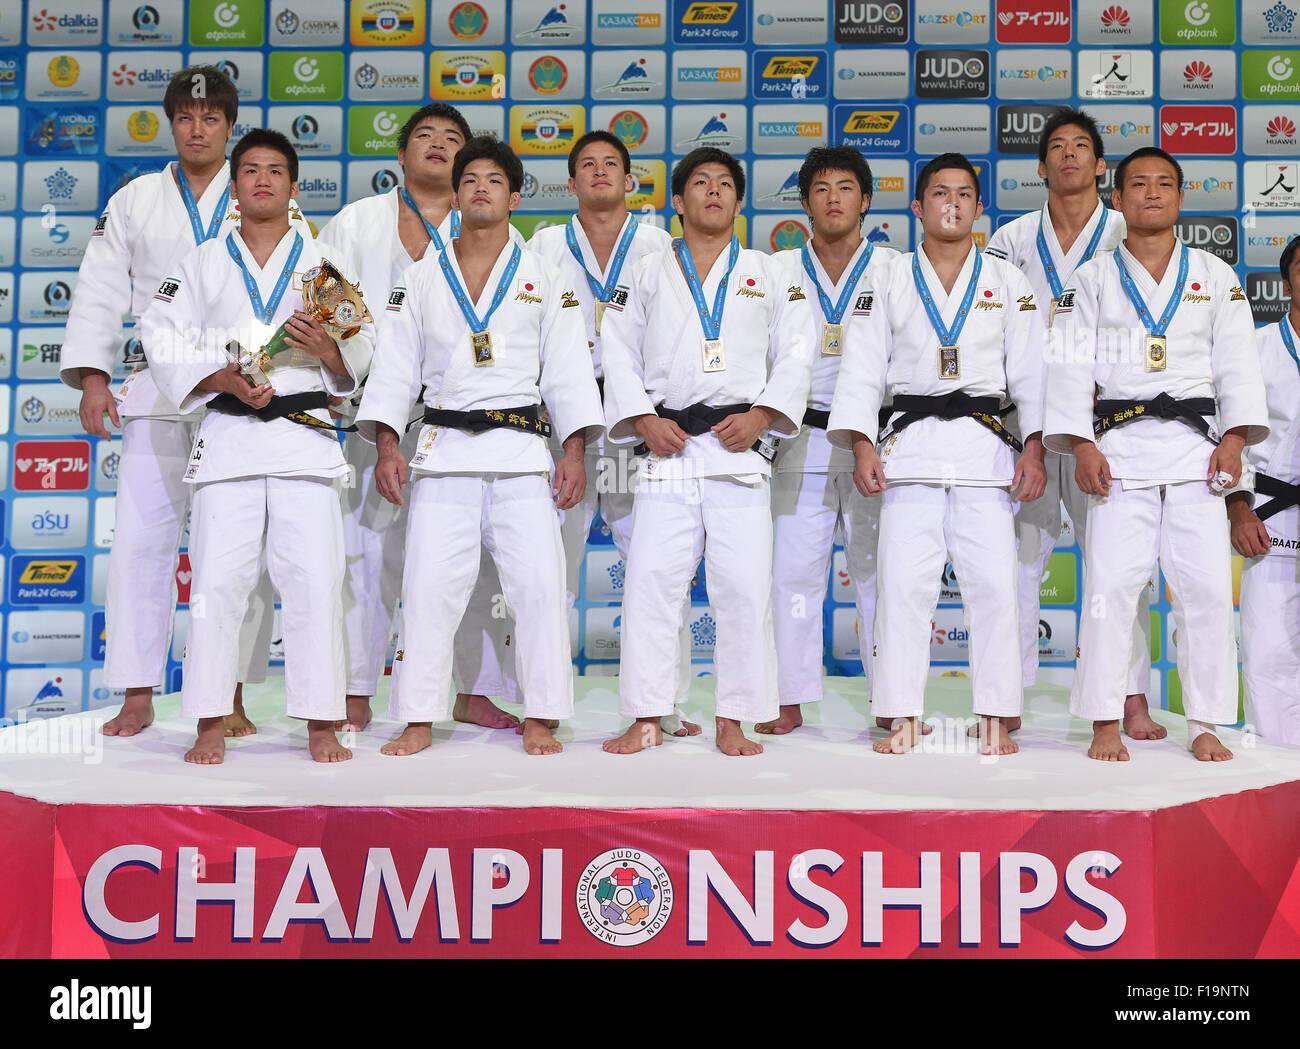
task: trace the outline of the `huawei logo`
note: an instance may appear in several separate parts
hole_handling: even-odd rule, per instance
[[[1123,28],[1130,22],[1130,16],[1125,8],[1114,5],[1105,9],[1100,17],[1104,28]]]
[[[1270,120],[1267,126],[1267,132],[1270,138],[1293,138],[1296,133],[1296,123],[1285,116],[1277,116]]]
[[[1204,61],[1196,60],[1186,65],[1183,72],[1184,79],[1189,82],[1208,83],[1213,75],[1212,69]]]

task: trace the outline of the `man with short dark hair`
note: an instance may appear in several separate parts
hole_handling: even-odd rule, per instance
[[[1269,418],[1249,305],[1232,269],[1210,253],[1181,244],[1174,233],[1183,199],[1181,166],[1164,150],[1148,147],[1132,152],[1118,167],[1111,203],[1124,214],[1128,232],[1121,245],[1081,266],[1063,294],[1052,333],[1045,431],[1048,447],[1075,455],[1075,478],[1088,500],[1085,559],[1087,568],[1080,626],[1079,657],[1070,712],[1094,722],[1089,757],[1103,761],[1129,760],[1120,735],[1132,618],[1157,562],[1169,583],[1178,644],[1177,657],[1190,748],[1201,761],[1224,761],[1233,756],[1216,735],[1216,726],[1236,722],[1237,681],[1228,521],[1220,498],[1240,478],[1242,448],[1268,436]]]
[[[556,513],[579,503],[586,485],[582,449],[601,432],[600,404],[579,310],[566,307],[563,285],[538,254],[511,242],[509,220],[523,182],[523,166],[507,146],[493,139],[475,138],[460,149],[453,160],[452,179],[461,232],[442,252],[430,253],[407,269],[390,296],[381,337],[382,346],[358,413],[359,433],[379,446],[374,480],[382,496],[400,505],[409,473],[398,440],[423,387],[423,421],[414,456],[402,591],[403,619],[389,697],[389,713],[407,722],[405,730],[382,751],[407,756],[432,745],[431,723],[445,716],[452,668],[453,638],[473,588],[483,546],[497,565],[507,608],[515,621],[516,665],[524,703],[523,745],[527,754],[558,754],[562,747],[552,734],[555,721],[573,713],[573,674],[565,605],[563,556]],[[562,434],[565,454],[552,475],[545,439],[552,426]],[[544,399],[552,424],[538,412]]]
[[[126,690],[123,707],[101,730],[108,735],[132,736],[153,722],[152,689],[162,686],[176,601],[177,558],[191,492],[182,481],[198,417],[183,415],[160,393],[149,366],[151,348],[123,326],[135,326],[175,260],[231,227],[236,216],[230,198],[226,150],[239,107],[235,84],[216,67],[201,64],[177,72],[162,98],[178,157],[160,171],[139,176],[111,196],[87,246],[69,316],[62,353],[60,379],[81,393],[80,421],[88,434],[110,439],[104,416],[123,432],[106,603],[105,685]],[[265,590],[259,593],[243,629],[239,681],[264,681],[270,640],[272,595]],[[236,684],[229,733],[237,737],[256,731],[243,712],[241,685]],[[113,372],[122,365],[132,370],[115,393],[109,389]]]
[[[985,754],[1008,754],[1019,748],[1008,736],[1008,720],[1020,717],[1023,700],[1018,637],[1016,609],[1013,495],[1032,502],[1045,487],[1040,428],[1044,364],[1040,348],[1044,331],[1032,290],[1021,272],[1002,260],[980,254],[970,235],[981,208],[976,172],[965,156],[950,153],[934,158],[918,174],[912,211],[921,221],[925,239],[889,269],[877,296],[888,322],[885,353],[848,353],[842,363],[827,428],[830,443],[854,450],[856,486],[864,496],[882,496],[877,564],[878,586],[872,702],[877,718],[889,718],[890,736],[873,744],[877,753],[906,753],[919,743],[935,610],[945,559],[950,558],[961,582],[964,613],[970,629],[973,705]],[[1018,432],[1002,424],[1010,400],[1020,408]]]
[[[667,250],[642,257],[613,292],[603,323],[606,417],[612,442],[644,441],[649,449],[637,485],[623,607],[620,714],[636,719],[624,733],[603,745],[610,753],[631,754],[663,742],[660,718],[671,713],[679,665],[678,633],[682,602],[702,553],[705,559],[710,599],[717,618],[716,745],[728,756],[755,755],[764,748],[743,734],[741,721],[768,721],[778,714],[771,602],[772,529],[769,478],[773,448],[767,431],[791,437],[803,416],[811,375],[811,315],[791,264],[741,247],[732,230],[744,195],[744,172],[736,158],[722,151],[703,147],[683,157],[672,173],[673,205],[682,220],[683,236]]]

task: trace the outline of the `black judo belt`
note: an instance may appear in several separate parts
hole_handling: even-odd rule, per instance
[[[540,416],[539,405],[533,404],[519,407],[502,409],[482,409],[467,411],[457,411],[425,407],[423,423],[465,430],[471,433],[481,433],[491,429],[504,428],[550,437],[552,433],[551,423]]]
[[[220,393],[206,405],[210,409],[236,416],[251,416],[267,422],[284,417],[292,422],[318,429],[335,432],[351,433],[357,430],[357,425],[342,427],[335,426],[307,414],[309,410],[329,408],[329,395],[322,391],[273,396],[267,405],[259,409],[248,405],[232,394]]]
[[[1269,501],[1254,512],[1261,522],[1291,507],[1300,506],[1300,483],[1290,483],[1262,473],[1256,473],[1255,484],[1256,495],[1268,496]]]
[[[729,416],[744,413],[753,407],[749,404],[737,404],[718,406],[713,406],[698,402],[679,410],[669,409],[661,404],[655,407],[656,413],[661,417],[670,420],[690,436],[697,436],[707,433]],[[757,451],[770,462],[775,458],[775,447],[767,443],[761,437],[752,445],[750,450]]]
[[[1218,444],[1220,440],[1204,417],[1216,415],[1217,408],[1215,400],[1207,397],[1178,400],[1163,392],[1150,400],[1098,400],[1094,405],[1094,436],[1099,439],[1107,431],[1140,419],[1151,418],[1180,421],[1195,430],[1212,443]]]
[[[1003,407],[998,396],[973,397],[961,391],[954,391],[943,395],[895,395],[891,405],[881,409],[879,421],[882,430],[893,415],[898,414],[887,433],[882,434],[881,441],[896,435],[908,426],[924,418],[935,417],[946,420],[971,418],[991,431],[1016,452],[1023,452],[1023,445],[1002,423],[1000,419],[1015,408],[1014,402]]]
[[[823,430],[827,429],[829,420],[830,412],[809,408],[805,410],[802,421],[803,425]]]

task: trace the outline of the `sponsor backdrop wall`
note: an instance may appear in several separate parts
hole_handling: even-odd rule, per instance
[[[1157,143],[1182,157],[1187,177],[1183,238],[1236,266],[1261,324],[1283,314],[1276,259],[1300,220],[1300,0],[854,0],[743,0],[708,4],[681,0],[247,0],[0,0],[0,466],[0,611],[5,716],[60,714],[119,702],[102,684],[106,566],[112,542],[118,444],[85,438],[78,421],[78,396],[57,381],[63,329],[85,243],[107,198],[133,176],[166,163],[172,147],[160,100],[171,71],[196,60],[221,63],[240,86],[239,132],[263,124],[288,133],[302,155],[300,202],[318,226],[346,203],[396,184],[395,133],[412,110],[432,98],[462,106],[474,128],[504,137],[524,158],[528,176],[516,223],[524,233],[565,218],[576,203],[567,193],[565,157],[573,140],[591,128],[609,128],[633,150],[638,189],[628,203],[650,220],[669,221],[668,174],[676,158],[705,143],[742,155],[752,184],[739,231],[749,245],[766,250],[800,246],[807,234],[794,180],[801,156],[813,145],[857,145],[873,163],[876,199],[864,229],[872,240],[908,251],[917,231],[908,210],[915,172],[930,154],[957,148],[975,159],[986,207],[976,238],[1044,198],[1035,157],[1037,132],[1053,105],[1078,103],[1097,116],[1111,158]],[[590,674],[617,670],[623,565],[597,521],[572,626],[578,666]],[[1078,551],[1066,532],[1043,580],[1042,651],[1047,677],[1071,674],[1081,585]],[[843,553],[836,552],[825,615],[826,667],[837,674],[862,672]],[[960,673],[968,657],[958,582],[948,570],[933,633],[934,673]],[[1168,593],[1161,584],[1152,615],[1153,697],[1180,709]],[[699,673],[709,673],[715,627],[702,574],[694,586],[691,624]],[[178,614],[166,688],[178,688],[187,619],[189,567],[181,557]]]

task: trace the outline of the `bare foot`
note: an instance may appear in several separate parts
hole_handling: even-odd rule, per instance
[[[1004,717],[1000,719],[1002,729],[1008,732],[1016,731],[1022,726],[1022,719],[1018,716],[1012,717]],[[984,735],[982,716],[981,720],[967,729],[967,736],[972,738],[977,737],[982,739]],[[928,732],[928,725],[926,729]]]
[[[763,746],[757,742],[749,739],[743,734],[740,721],[715,716],[716,746],[727,756],[753,756],[763,753]]]
[[[877,717],[876,724],[880,729],[890,730],[894,724],[895,719]],[[933,731],[933,726],[926,722],[920,722],[921,735],[930,735]]]
[[[340,726],[345,730],[359,732],[363,731],[372,719],[372,713],[370,705],[371,697],[360,695],[346,695],[346,719]]]
[[[702,727],[676,715],[672,715],[661,719],[661,729],[675,737],[680,738],[701,735]]]
[[[781,704],[778,719],[754,725],[756,733],[764,734],[783,735],[789,733],[803,724],[800,704]]]
[[[186,762],[201,764],[220,764],[224,761],[225,745],[224,718],[219,716],[198,719],[196,744],[183,756]]]
[[[996,755],[1018,753],[1019,747],[1009,736],[1011,721],[1019,727],[1020,717],[1002,717],[981,715],[979,723],[979,737],[981,741],[981,753],[985,755]]]
[[[123,706],[117,715],[101,727],[102,734],[110,736],[131,736],[137,734],[152,723],[155,715],[152,700],[152,688],[147,688],[126,689]]]
[[[603,751],[613,754],[631,754],[650,748],[662,745],[663,735],[658,717],[646,717],[636,719],[624,733],[614,739],[606,740],[602,745]]]
[[[431,746],[432,740],[431,723],[409,723],[398,737],[381,747],[381,753],[387,755],[405,756],[417,753]]]
[[[227,738],[248,736],[257,733],[256,726],[248,719],[243,704],[242,683],[236,686],[233,702],[233,712],[224,718],[224,734]]]
[[[496,729],[505,729],[516,728],[519,724],[519,718],[495,706],[487,697],[482,695],[458,693],[456,698],[452,716],[455,721],[477,725],[481,727]]]
[[[559,721],[556,719],[539,719],[525,718],[525,721],[515,725],[515,735],[526,735],[526,725],[528,721],[536,721],[540,724],[544,725],[548,730],[553,731],[559,727]]]
[[[1192,743],[1191,750],[1199,761],[1213,761],[1217,762],[1231,760],[1234,756],[1232,752],[1224,746],[1215,734],[1210,732],[1202,732]]]
[[[335,721],[308,720],[309,750],[314,761],[323,763],[342,762],[352,758],[352,751],[340,744],[335,732]]]
[[[526,753],[532,755],[540,755],[559,754],[563,749],[562,744],[554,738],[551,730],[558,726],[558,721],[553,721],[526,717],[522,728],[523,744]]]
[[[878,726],[882,720],[887,723],[883,726],[890,730],[890,736],[883,740],[873,742],[873,751],[883,754],[903,754],[909,752],[919,742],[919,735],[924,733],[924,728],[916,717],[904,717],[891,719],[877,719]]]
[[[1103,761],[1129,761],[1130,756],[1120,737],[1119,721],[1097,721],[1093,723],[1094,736],[1087,753],[1090,758]]]
[[[1167,734],[1166,728],[1158,724],[1150,717],[1147,700],[1145,694],[1134,694],[1126,697],[1124,708],[1123,729],[1125,734],[1136,740],[1157,740],[1165,738]]]

